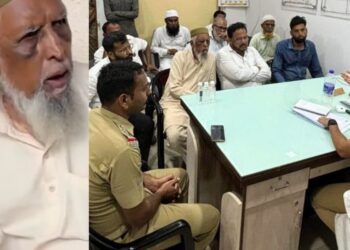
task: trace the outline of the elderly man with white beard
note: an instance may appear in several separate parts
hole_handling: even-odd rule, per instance
[[[86,104],[78,91],[81,87],[72,82],[71,33],[67,20],[65,7],[61,0],[0,0],[0,155],[1,163],[0,186],[1,197],[0,202],[0,249],[5,250],[21,249],[60,250],[72,249],[79,250],[88,249],[88,194],[87,171],[88,167],[87,126],[87,113]]]
[[[170,74],[165,87],[164,93],[161,100],[161,104],[164,110],[164,127],[170,147],[176,151],[185,159],[186,155],[187,129],[189,122],[189,118],[186,112],[182,107],[180,103],[180,97],[183,95],[196,93],[198,90],[198,83],[201,82],[215,81],[216,77],[215,56],[208,51],[210,40],[207,28],[198,28],[191,31],[191,47],[179,52],[174,56],[170,71]]]

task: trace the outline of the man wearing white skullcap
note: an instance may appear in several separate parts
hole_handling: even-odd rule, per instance
[[[160,65],[159,70],[162,70],[170,68],[172,59],[176,52],[184,49],[186,45],[190,40],[190,33],[187,27],[179,25],[179,16],[177,11],[172,9],[165,12],[165,21],[166,25],[157,28],[154,32],[152,40],[151,49],[153,53],[158,53],[160,60]]]
[[[271,15],[265,15],[262,19],[261,23],[262,31],[254,35],[250,43],[251,46],[257,49],[257,50],[270,67],[271,67],[272,61],[274,56],[276,45],[280,40],[280,36],[275,33],[274,32],[275,22],[275,18]]]

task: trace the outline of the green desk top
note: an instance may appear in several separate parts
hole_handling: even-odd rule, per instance
[[[335,151],[329,132],[297,114],[292,111],[293,105],[300,99],[322,104],[324,97],[322,91],[324,79],[319,78],[300,81],[234,89],[216,92],[216,99],[214,103],[199,103],[199,95],[182,96],[182,101],[209,135],[211,125],[224,125],[226,141],[217,143],[218,147],[232,164],[239,175],[243,177],[311,158]],[[339,104],[340,100],[349,100],[350,87],[338,81],[336,87],[343,87],[346,94],[333,98],[333,107]],[[345,113],[338,115],[346,117],[350,115]],[[349,139],[350,131],[345,134]]]

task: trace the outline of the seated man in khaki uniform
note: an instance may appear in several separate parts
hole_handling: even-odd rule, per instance
[[[174,202],[187,202],[188,177],[185,171],[181,168],[154,170],[143,173],[140,171],[141,159],[137,141],[133,134],[133,126],[128,120],[129,116],[140,111],[144,108],[149,91],[146,77],[141,65],[134,62],[119,61],[109,64],[102,69],[98,78],[97,91],[103,107],[91,110],[89,119],[90,143],[90,154],[89,161],[90,177],[89,181],[90,193],[90,226],[104,236],[114,241],[124,243],[132,241],[180,219],[186,220],[190,224],[195,243],[196,249],[205,249],[215,236],[219,222],[219,213],[217,209],[208,204],[180,204]],[[164,249],[177,243],[179,239],[175,238],[162,244],[158,249]]]
[[[189,124],[189,117],[187,113],[180,104],[180,97],[183,95],[196,93],[198,90],[198,82],[208,82],[216,80],[216,75],[215,56],[207,51],[209,50],[210,40],[207,28],[199,28],[191,31],[191,47],[179,52],[174,56],[171,67],[169,77],[166,84],[162,98],[160,102],[164,110],[164,127],[170,147],[181,155],[184,160],[186,157],[187,127]]]

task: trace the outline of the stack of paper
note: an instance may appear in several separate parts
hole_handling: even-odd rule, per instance
[[[348,119],[332,113],[329,113],[330,109],[324,106],[312,103],[302,100],[301,100],[293,107],[293,111],[304,117],[308,119],[312,122],[321,127],[325,127],[320,123],[319,124],[318,120],[321,116],[325,116],[328,118],[336,120],[338,124],[339,130],[343,133],[349,129],[350,129],[350,119]],[[311,111],[308,110],[310,107]]]

